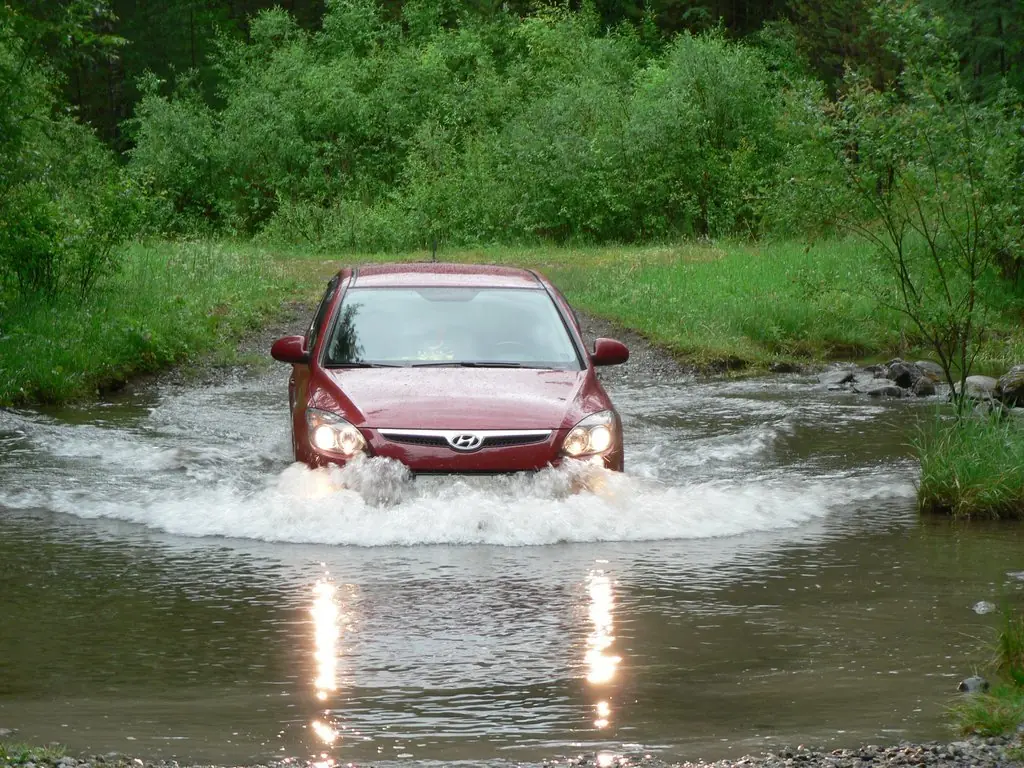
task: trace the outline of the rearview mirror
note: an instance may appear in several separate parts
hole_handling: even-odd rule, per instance
[[[624,344],[616,340],[605,338],[599,338],[595,340],[592,361],[595,366],[604,366],[620,364],[626,362],[629,358],[629,350]]]
[[[276,341],[272,346],[271,351],[271,355],[275,360],[286,363],[295,364],[304,364],[308,363],[310,358],[304,347],[305,341],[303,336],[287,336]]]

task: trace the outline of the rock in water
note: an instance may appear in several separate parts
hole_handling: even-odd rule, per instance
[[[912,392],[919,397],[926,397],[936,395],[936,387],[934,381],[926,375],[924,375],[913,383]]]
[[[958,686],[958,691],[971,694],[979,693],[988,691],[990,686],[989,682],[981,676],[972,676],[961,681]]]
[[[865,393],[872,397],[886,397],[897,398],[902,397],[904,393],[902,389],[895,384],[881,385],[868,390]]]
[[[967,376],[966,383],[966,396],[973,399],[982,400],[991,399],[994,395],[998,381],[992,377],[979,375]],[[956,386],[959,393],[959,381]]]
[[[1011,414],[1012,410],[1008,408],[998,400],[983,400],[976,405],[973,411],[973,415],[977,418],[982,419],[992,419],[999,421],[1005,418]]]
[[[843,385],[853,381],[855,377],[855,369],[846,369],[844,370],[833,370],[825,372],[819,375],[819,382],[827,388],[839,388]]]
[[[874,372],[865,369],[855,372],[852,384],[853,392],[864,393],[876,386],[886,385],[887,380],[876,376]]]
[[[1012,368],[998,380],[998,384],[997,395],[1003,403],[1011,407],[1015,407],[1019,405],[1024,405],[1024,365],[1017,365]]]
[[[923,374],[934,382],[939,382],[945,379],[945,375],[942,366],[930,360],[918,360],[914,364]]]
[[[886,378],[894,382],[899,386],[903,388],[909,388],[919,379],[924,375],[916,366],[899,360],[891,363],[888,367]]]
[[[990,613],[995,611],[996,607],[993,603],[986,601],[980,601],[971,608],[977,613],[981,615]]]

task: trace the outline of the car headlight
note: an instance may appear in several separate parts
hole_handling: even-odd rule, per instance
[[[337,454],[346,457],[351,457],[365,449],[366,443],[360,431],[346,420],[335,414],[310,407],[306,412],[306,417],[310,441],[315,448],[326,453]]]
[[[617,423],[614,413],[609,410],[590,415],[579,422],[565,437],[562,449],[565,454],[571,457],[576,457],[603,453],[612,447],[615,441],[615,431],[617,427]]]

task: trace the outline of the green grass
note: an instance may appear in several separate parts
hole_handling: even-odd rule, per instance
[[[1007,612],[1004,616],[1004,623],[997,640],[997,667],[1001,675],[1007,679],[1021,691],[1024,692],[1024,614],[1016,615]]]
[[[36,747],[18,743],[0,742],[0,767],[15,766],[22,766],[28,763],[54,763],[66,755],[64,747],[54,745],[42,747]]]
[[[961,733],[994,736],[1013,734],[1024,721],[1024,615],[1007,609],[1003,612],[1003,623],[995,643],[995,656],[992,665],[1003,682],[993,688],[991,692],[969,696],[952,710],[956,725]]]
[[[281,303],[298,291],[301,279],[286,275],[268,254],[210,243],[159,243],[152,245],[137,244],[125,250],[123,271],[102,283],[86,301],[64,298],[54,301],[43,298],[0,302],[0,405],[63,401],[95,394],[98,389],[114,387],[132,375],[155,370],[219,349],[226,350],[245,330],[255,328],[280,309]]]
[[[437,257],[442,261],[495,263],[537,267],[553,280],[577,309],[632,328],[696,366],[711,369],[752,366],[767,367],[771,362],[861,358],[890,355],[913,346],[901,316],[878,308],[868,277],[868,260],[861,244],[853,240],[806,245],[800,242],[767,243],[759,245],[690,243],[642,247],[494,247],[442,251]],[[336,263],[426,260],[431,255],[425,251],[396,254],[338,255]],[[299,249],[278,254],[290,263],[327,258]]]
[[[872,296],[864,288],[856,246],[847,243],[810,249],[791,243],[751,247],[745,246],[662,248],[621,253],[598,253],[596,259],[565,260],[551,264],[547,271],[576,306],[633,328],[699,366],[714,368],[766,365],[772,361],[838,357],[862,357],[894,351],[900,343],[900,319],[879,311]]]
[[[880,278],[859,240],[762,243],[694,243],[641,247],[491,247],[441,251],[438,260],[508,264],[540,268],[578,309],[636,330],[700,369],[766,368],[773,363],[927,355],[900,314],[879,308],[876,293]],[[427,251],[392,254],[326,254],[303,248],[283,248],[257,244],[200,242],[135,245],[127,250],[124,271],[82,304],[65,298],[61,303],[0,301],[0,405],[62,401],[92,394],[127,378],[214,351],[224,352],[241,333],[262,323],[289,298],[309,298],[343,264],[430,259]],[[987,340],[982,358],[988,370],[1000,373],[1024,355],[1024,335],[1017,318],[1005,318]]]
[[[1014,734],[1018,725],[1024,721],[1024,690],[1010,685],[999,685],[988,693],[970,695],[962,702],[953,707],[952,712],[956,729],[963,734],[974,734],[982,736],[996,736]]]
[[[949,515],[956,518],[1024,519],[1024,420],[1014,416],[1003,420],[966,418],[958,422],[952,419],[938,419],[916,443],[921,466],[921,477],[918,492],[919,509],[923,512]]]

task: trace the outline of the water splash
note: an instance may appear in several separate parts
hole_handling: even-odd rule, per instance
[[[608,473],[582,461],[528,475],[482,478],[450,476],[412,478],[400,463],[376,458],[338,468],[314,470],[288,462],[289,440],[278,379],[243,380],[221,387],[179,391],[115,421],[107,414],[90,422],[77,413],[73,423],[33,413],[0,413],[0,448],[9,460],[0,464],[0,506],[47,509],[88,519],[108,518],[188,537],[217,536],[279,542],[373,546],[435,544],[541,545],[562,542],[627,541],[706,538],[791,528],[876,500],[913,496],[913,474],[904,467],[835,466],[824,472],[819,462],[794,463],[792,446],[809,421],[820,422],[825,404],[805,398],[782,401],[756,400],[727,383],[722,394],[706,385],[696,391],[637,390],[619,398],[627,426],[627,474]],[[861,421],[865,415],[858,408],[831,414],[831,420]]]

